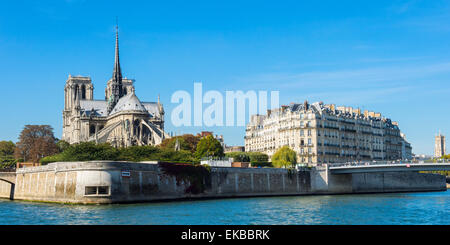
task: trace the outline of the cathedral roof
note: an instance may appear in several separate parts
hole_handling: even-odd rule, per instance
[[[133,92],[127,95],[122,97],[117,103],[111,112],[110,115],[112,115],[122,111],[135,111],[148,113],[148,112],[144,106]]]
[[[107,102],[103,100],[80,100],[80,104],[81,110],[85,112],[87,116],[91,116],[89,115],[96,116],[106,116],[108,115],[107,110]]]
[[[150,114],[151,116],[156,117],[161,117],[159,108],[157,102],[142,102],[142,103],[146,109]]]

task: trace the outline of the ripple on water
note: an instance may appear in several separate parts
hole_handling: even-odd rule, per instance
[[[230,224],[239,225],[263,225],[267,224],[312,225],[323,224],[376,225],[429,224],[450,225],[450,192],[433,192],[431,193],[411,193],[360,195],[310,196],[255,198],[227,199],[138,204],[110,205],[66,205],[0,200],[0,224],[27,224],[31,225],[50,224],[135,224],[139,225],[146,224],[170,225],[175,224],[198,225],[226,225]]]

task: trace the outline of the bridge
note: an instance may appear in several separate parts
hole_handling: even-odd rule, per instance
[[[363,162],[361,163],[353,163],[329,164],[329,170],[331,174],[342,174],[361,173],[384,172],[397,172],[416,171],[414,172],[423,171],[450,171],[450,162],[428,163],[420,162],[422,163],[408,162]]]
[[[13,200],[14,198],[15,183],[16,179],[16,174],[15,169],[8,170],[4,169],[0,170],[0,182],[5,182],[10,184],[9,199]]]

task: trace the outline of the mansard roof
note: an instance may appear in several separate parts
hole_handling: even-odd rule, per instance
[[[291,112],[297,112],[305,110],[306,108],[304,103],[301,104],[297,103],[291,103],[288,107]],[[308,109],[312,109],[315,113],[320,113],[325,109],[321,103],[317,102],[310,104],[308,104]]]

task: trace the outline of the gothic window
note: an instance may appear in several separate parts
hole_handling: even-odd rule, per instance
[[[96,127],[94,126],[96,125],[90,125],[89,130],[89,135],[91,136],[95,134]]]
[[[81,86],[81,99],[86,99],[86,88],[84,84]]]
[[[78,94],[78,89],[79,89],[77,85],[75,85],[74,89],[75,87],[74,94],[74,100],[77,98]]]

